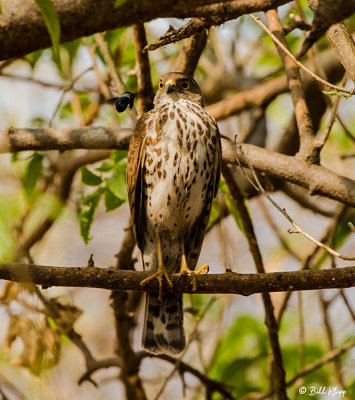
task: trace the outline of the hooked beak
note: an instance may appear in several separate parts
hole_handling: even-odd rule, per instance
[[[171,80],[170,80],[166,82],[166,93],[168,94],[172,93],[175,89],[175,82],[174,82]]]

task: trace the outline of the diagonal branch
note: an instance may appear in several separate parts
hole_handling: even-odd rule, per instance
[[[138,353],[137,356],[140,360],[147,357],[158,358],[177,366],[177,369],[183,374],[187,372],[193,375],[200,380],[203,385],[212,393],[217,392],[221,393],[225,399],[233,400],[235,399],[232,394],[230,388],[225,384],[212,379],[190,365],[178,359],[166,354],[155,355],[143,351]]]

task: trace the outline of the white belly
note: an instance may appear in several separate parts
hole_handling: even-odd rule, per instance
[[[161,138],[157,141],[156,130],[147,133],[147,137],[153,138],[147,142],[145,160],[145,192],[146,218],[150,229],[169,232],[171,237],[184,235],[200,215],[206,200],[207,186],[210,180],[213,167],[213,161],[216,156],[213,152],[210,132],[207,138],[206,131],[207,125],[187,108],[182,116],[186,117],[182,119],[172,104],[166,113],[175,117],[169,118],[163,126]],[[216,129],[214,125],[208,125],[208,129]]]

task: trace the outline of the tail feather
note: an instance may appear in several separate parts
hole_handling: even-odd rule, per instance
[[[174,354],[179,353],[185,348],[186,344],[183,322],[183,310],[182,295],[166,295],[161,302],[156,295],[146,294],[146,302],[145,315],[142,339],[142,344],[145,349],[152,353],[169,353]]]

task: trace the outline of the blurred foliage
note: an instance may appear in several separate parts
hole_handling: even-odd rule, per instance
[[[43,17],[49,33],[52,42],[54,59],[57,64],[60,64],[59,44],[60,36],[60,24],[58,16],[54,5],[52,0],[34,0],[39,9]]]
[[[86,244],[90,239],[90,229],[92,225],[93,219],[101,198],[104,197],[105,207],[107,212],[112,211],[124,204],[128,199],[126,184],[126,169],[127,163],[126,159],[127,155],[127,151],[117,150],[112,152],[108,161],[105,161],[95,169],[102,174],[99,175],[95,174],[86,167],[81,167],[81,178],[83,183],[89,186],[99,186],[96,190],[83,198],[82,206],[79,209],[78,217],[80,226],[80,232]]]

